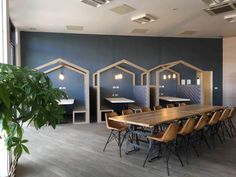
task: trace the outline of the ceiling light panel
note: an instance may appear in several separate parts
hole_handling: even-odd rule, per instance
[[[67,25],[66,28],[68,30],[81,31],[83,30],[83,26]]]
[[[111,1],[113,0],[79,0],[82,2],[88,5],[95,7],[99,7],[110,2]]]
[[[143,34],[147,32],[149,30],[147,29],[134,29],[130,32],[132,33],[139,34]]]
[[[187,30],[179,34],[184,35],[192,35],[198,32],[196,31],[191,30]]]
[[[124,4],[119,6],[118,6],[111,9],[110,8],[111,11],[116,13],[120,15],[122,15],[135,11],[136,9],[126,4]]]
[[[156,21],[158,18],[155,17],[149,14],[144,14],[131,18],[132,21],[140,24],[144,24]]]

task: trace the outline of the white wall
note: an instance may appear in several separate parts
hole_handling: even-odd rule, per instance
[[[236,106],[236,37],[229,37],[223,39],[223,104],[226,105],[232,106]]]

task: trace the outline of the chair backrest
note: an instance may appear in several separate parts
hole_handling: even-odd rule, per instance
[[[147,107],[143,107],[141,110],[143,111],[141,112],[150,112],[151,110],[151,109]]]
[[[160,105],[156,106],[154,106],[154,110],[158,110],[162,109],[162,106]]]
[[[122,115],[126,115],[133,114],[133,111],[130,109],[125,109],[127,110],[122,110]]]
[[[112,127],[114,127],[115,122],[114,121],[109,119],[110,117],[114,117],[119,115],[115,112],[110,112],[105,114],[106,121],[106,125],[108,129]]]
[[[171,123],[168,127],[164,133],[164,135],[162,137],[162,141],[166,143],[172,141],[176,139],[178,131],[179,125],[176,123]]]
[[[185,123],[181,130],[180,129],[179,134],[183,135],[187,135],[193,132],[196,121],[196,119],[194,118],[189,118]]]
[[[220,117],[219,120],[222,121],[226,120],[229,116],[231,111],[231,110],[227,108],[223,110],[223,112]]]
[[[188,105],[185,103],[179,103],[179,107],[184,106]]]
[[[202,130],[206,125],[208,123],[208,119],[209,120],[207,115],[202,115],[198,121],[194,128],[196,131]]]
[[[175,107],[174,104],[167,104],[166,106],[167,108],[171,108]]]
[[[221,112],[220,111],[216,111],[210,119],[209,123],[207,124],[212,125],[213,125],[217,123],[218,123],[219,119],[221,115]]]
[[[236,107],[234,107],[229,110],[231,110],[229,116],[229,118],[231,118],[235,116],[236,114]]]

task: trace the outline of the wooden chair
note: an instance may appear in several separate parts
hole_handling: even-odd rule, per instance
[[[210,119],[208,123],[208,127],[209,127],[207,131],[208,132],[210,132],[210,136],[212,137],[213,144],[213,148],[215,144],[215,136],[217,136],[220,142],[223,143],[222,138],[220,136],[219,132],[219,128],[218,124],[220,117],[222,113],[219,111],[218,111],[214,112],[214,113]]]
[[[188,105],[187,104],[183,102],[184,103],[180,103],[178,104],[179,106],[180,107]]]
[[[155,110],[159,110],[162,109],[162,106],[160,105],[156,106],[155,105],[153,109]]]
[[[118,144],[119,148],[119,154],[121,158],[121,147],[126,136],[127,130],[128,130],[128,126],[124,124],[117,122],[114,121],[109,119],[111,117],[113,117],[118,116],[116,112],[112,112],[110,113],[106,113],[105,115],[106,121],[106,125],[109,130],[111,130],[110,134],[104,147],[103,152],[104,152],[108,144],[109,143],[113,140],[116,140]],[[121,132],[125,132],[123,136],[123,138]]]
[[[195,146],[192,138],[191,135],[194,130],[195,125],[196,121],[196,119],[194,118],[189,118],[184,124],[182,128],[178,131],[178,138],[182,138],[182,139],[184,143],[186,156],[186,161],[188,165],[189,161],[188,156],[189,147],[191,144],[191,146],[194,150],[198,157],[199,155],[199,154]]]
[[[225,130],[227,132],[229,137],[231,137],[231,135],[228,128],[226,124],[226,122],[230,114],[231,110],[227,108],[225,109],[224,110],[219,119],[219,128],[221,129],[223,140],[226,141],[225,134],[224,135]]]
[[[149,147],[147,155],[144,162],[143,167],[145,167],[146,162],[149,158],[153,150],[153,148],[154,142],[155,142],[159,143],[159,147],[161,150],[161,144],[164,144],[165,146],[165,153],[167,173],[169,177],[169,160],[171,153],[172,152],[173,152],[172,148],[174,147],[175,151],[174,152],[183,167],[183,164],[177,149],[175,142],[176,139],[179,126],[179,125],[175,123],[171,123],[165,131],[166,132],[161,132],[147,137],[149,141]]]
[[[194,129],[197,135],[200,135],[200,139],[201,141],[203,140],[205,142],[209,149],[211,149],[210,144],[208,142],[207,138],[205,134],[204,127],[208,124],[208,120],[209,120],[208,116],[205,114],[206,115],[202,115],[195,126]]]
[[[166,107],[168,108],[172,108],[176,106],[173,104],[167,104]]]
[[[125,109],[127,110],[122,110],[122,115],[126,115],[133,114],[135,113],[130,109]]]
[[[150,108],[146,107],[142,107],[141,111],[142,109],[142,112],[150,112],[152,110]]]
[[[236,129],[233,123],[232,119],[236,114],[236,107],[229,109],[231,110],[227,120],[228,121],[228,125],[231,133],[232,138],[236,133]]]

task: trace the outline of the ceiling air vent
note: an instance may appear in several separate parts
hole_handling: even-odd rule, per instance
[[[113,0],[79,0],[82,2],[88,5],[95,7],[100,7],[100,6],[108,3]]]
[[[151,15],[147,14],[144,14],[131,18],[132,21],[140,24],[145,24],[151,22],[153,22],[157,20],[157,18]]]
[[[230,15],[224,16],[224,19],[230,23],[235,23],[236,21],[236,14],[232,14]]]
[[[216,15],[228,12],[235,10],[236,10],[236,1],[234,0],[226,0],[220,1],[222,0],[211,0],[211,1],[209,0],[208,2],[213,2],[211,3],[207,3],[209,6],[208,8],[202,9],[206,12],[211,15]],[[203,0],[206,4],[206,1],[208,0]]]
[[[206,5],[211,6],[215,6],[221,3],[228,3],[232,0],[202,0]]]
[[[114,7],[115,8],[110,9],[111,11],[120,15],[122,15],[135,11],[136,9],[126,4],[122,4],[122,5]]]

